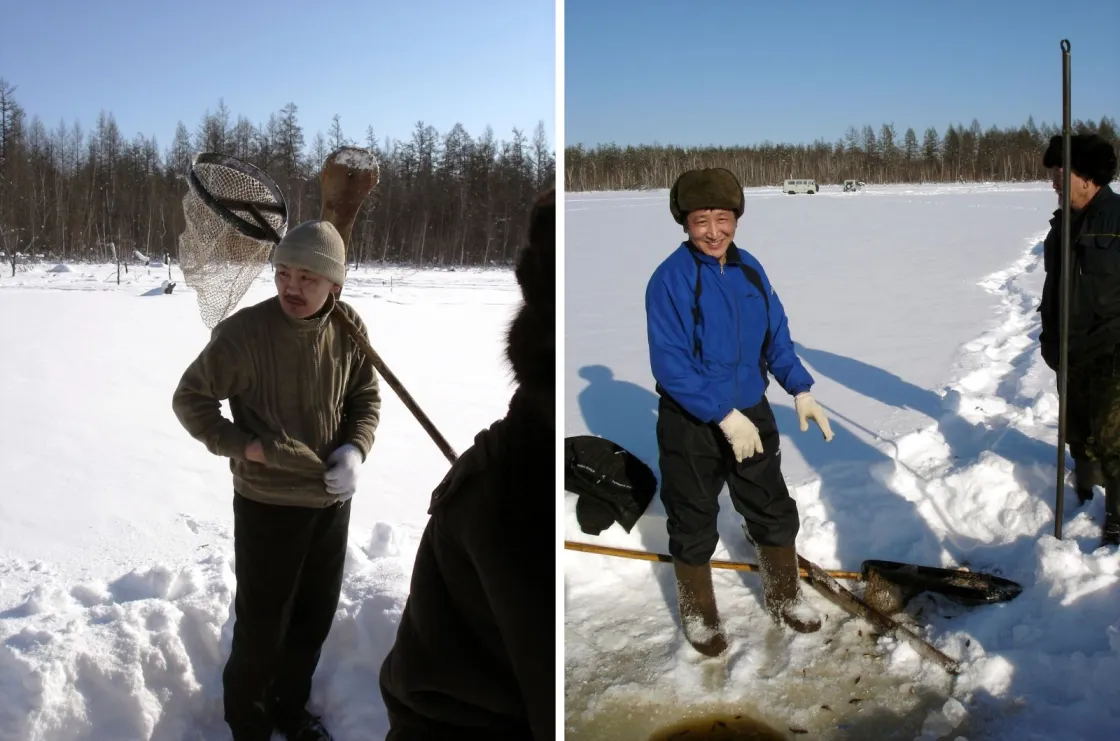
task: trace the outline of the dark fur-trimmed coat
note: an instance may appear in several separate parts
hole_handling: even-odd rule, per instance
[[[1071,212],[1071,237],[1072,281],[1069,334],[1069,361],[1072,369],[1078,370],[1114,353],[1120,348],[1120,202],[1120,195],[1105,184],[1081,212]],[[1039,341],[1043,359],[1052,370],[1058,370],[1060,342],[1061,221],[1061,209],[1054,211],[1050,230],[1044,241],[1044,266],[1046,274],[1039,311],[1042,325]]]
[[[535,741],[555,739],[555,545],[554,541],[555,461],[555,222],[553,201],[547,195],[534,206],[529,246],[521,253],[516,272],[525,300],[507,333],[507,355],[518,385],[505,416],[475,438],[432,495],[429,520],[416,557],[410,591],[393,647],[381,668],[380,684],[391,726],[387,741],[488,738]]]

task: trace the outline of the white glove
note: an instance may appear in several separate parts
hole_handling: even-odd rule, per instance
[[[341,501],[347,501],[354,495],[359,471],[364,459],[359,449],[350,444],[345,444],[336,449],[327,459],[328,469],[324,476],[327,492],[333,495],[339,496]]]
[[[803,433],[808,430],[808,420],[812,419],[821,430],[826,441],[830,441],[834,438],[826,414],[809,392],[802,392],[795,397],[795,407],[800,423],[800,429]]]
[[[763,453],[763,446],[758,429],[747,417],[737,410],[734,409],[718,424],[730,443],[737,462],[741,462],[745,459]]]

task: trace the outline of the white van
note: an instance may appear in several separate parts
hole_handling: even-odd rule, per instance
[[[799,193],[812,194],[819,192],[819,187],[814,179],[788,179],[784,181],[783,188],[784,192],[791,195]]]

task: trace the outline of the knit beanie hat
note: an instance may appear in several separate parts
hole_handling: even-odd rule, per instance
[[[327,221],[315,219],[303,222],[294,229],[287,232],[275,249],[273,263],[304,269],[322,276],[339,285],[344,283],[346,272],[346,250],[344,242],[334,225]]]
[[[744,210],[744,196],[742,188],[736,176],[730,171],[724,168],[709,168],[686,171],[679,176],[670,191],[670,211],[678,224],[684,225],[689,211],[704,209],[726,209],[734,212],[736,217],[741,217]]]
[[[1096,134],[1071,134],[1071,171],[1083,178],[1090,180],[1099,186],[1107,185],[1115,178],[1117,171],[1117,157],[1114,147],[1104,138]],[[1042,159],[1045,168],[1061,167],[1063,158],[1063,139],[1061,135],[1054,135],[1051,139]]]

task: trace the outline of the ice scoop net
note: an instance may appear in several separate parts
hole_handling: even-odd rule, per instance
[[[196,154],[187,177],[190,188],[183,202],[186,227],[180,238],[180,261],[185,281],[197,292],[200,312],[207,327],[212,329],[234,309],[268,262],[273,247],[281,241],[287,230],[288,212],[282,191],[266,173],[249,163],[227,155],[209,152]],[[347,145],[329,154],[319,176],[323,200],[320,217],[335,226],[347,247],[357,212],[379,179],[379,167],[373,151]],[[330,316],[344,328],[378,372],[412,412],[450,462],[456,461],[457,455],[351,320],[337,310]]]
[[[183,200],[185,227],[179,239],[180,265],[186,284],[196,291],[201,318],[211,330],[234,309],[267,264],[272,248],[286,233],[288,216],[285,198],[277,184],[259,168],[233,157],[213,152],[196,154],[187,175],[189,189]]]

